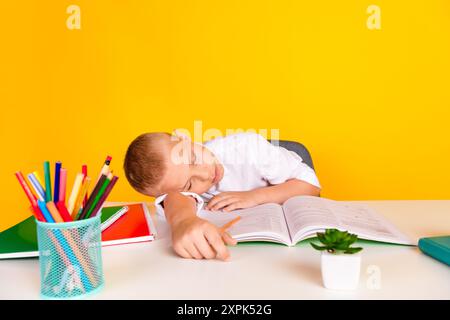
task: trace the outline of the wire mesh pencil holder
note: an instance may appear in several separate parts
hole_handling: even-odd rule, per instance
[[[40,291],[42,299],[77,299],[82,298],[97,292],[102,289],[104,285],[104,281],[101,250],[101,227],[100,214],[91,218],[78,221],[61,223],[51,223],[36,221],[37,225],[41,287]]]

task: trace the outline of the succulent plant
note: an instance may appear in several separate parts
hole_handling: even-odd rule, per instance
[[[312,243],[311,244],[315,249],[321,251],[325,250],[330,253],[338,253],[353,254],[359,252],[364,248],[358,247],[349,247],[358,239],[357,235],[348,233],[347,231],[340,231],[336,229],[326,229],[324,233],[317,233],[318,240],[324,245],[322,246]]]

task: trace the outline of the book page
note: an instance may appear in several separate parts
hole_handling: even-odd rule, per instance
[[[363,239],[405,244],[412,244],[410,240],[398,230],[389,222],[367,205],[358,203],[353,203],[309,196],[299,196],[287,200],[283,206],[288,226],[294,243],[298,241],[315,235],[316,232],[321,232],[327,228],[334,228],[348,231],[356,234]]]
[[[289,245],[290,243],[290,238],[283,211],[280,205],[269,203],[246,209],[237,210],[230,212],[214,212],[206,210],[200,210],[198,216],[211,222],[219,227],[239,216],[242,218],[228,229],[228,233],[234,238],[239,241],[271,241],[283,243]]]

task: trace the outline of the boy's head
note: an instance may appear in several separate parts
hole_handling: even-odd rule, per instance
[[[124,168],[125,174],[129,182],[134,189],[143,194],[155,197],[167,193],[177,191],[188,191],[200,194],[204,193],[215,184],[223,178],[223,167],[209,150],[200,144],[193,143],[188,137],[161,132],[154,133],[146,133],[139,136],[129,145],[124,162]]]

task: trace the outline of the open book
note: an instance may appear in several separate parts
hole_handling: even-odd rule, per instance
[[[293,246],[302,240],[316,236],[316,232],[322,232],[328,228],[335,228],[341,230],[345,230],[358,235],[358,238],[383,242],[410,245],[416,245],[393,225],[367,205],[363,204],[345,202],[310,196],[297,196],[289,199],[282,205],[272,203],[260,205],[252,208],[238,210],[227,213],[203,210],[199,212],[199,216],[219,226],[223,225],[237,216],[241,216],[241,220],[228,229],[229,234],[239,242],[250,241],[264,241],[281,243],[289,246]]]

